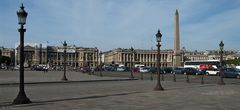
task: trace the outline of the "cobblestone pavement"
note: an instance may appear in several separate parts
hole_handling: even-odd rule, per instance
[[[163,91],[154,91],[153,89],[156,85],[156,80],[151,81],[149,80],[137,80],[115,81],[105,81],[87,82],[65,83],[61,83],[27,84],[25,88],[26,93],[28,97],[33,103],[29,104],[19,105],[11,105],[12,101],[16,98],[18,91],[18,85],[0,85],[0,110],[44,110],[42,109],[51,110],[237,110],[240,106],[240,95],[239,97],[240,89],[240,79],[226,79],[226,85],[216,85],[215,83],[201,84],[197,82],[186,83],[184,79],[180,79],[183,81],[174,82],[170,80],[166,80],[161,82],[165,90]],[[97,77],[99,76],[94,76],[86,75],[86,77]],[[194,81],[195,76],[191,78]]]

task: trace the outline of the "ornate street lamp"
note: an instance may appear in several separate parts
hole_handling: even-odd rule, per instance
[[[189,73],[187,72],[185,72],[186,76],[186,82],[189,83],[190,83],[189,77]]]
[[[157,80],[157,84],[155,88],[153,89],[157,91],[159,90],[163,90],[165,89],[161,86],[160,77],[160,51],[161,43],[160,45],[162,34],[161,35],[160,30],[158,30],[158,33],[156,35],[157,45],[156,45],[158,49],[157,52],[158,50],[157,57],[157,77],[158,75]]]
[[[172,71],[173,77],[173,81],[176,82],[176,75],[175,74],[177,73],[173,72]]]
[[[26,96],[24,89],[24,64],[23,66],[24,62],[24,32],[26,32],[26,29],[24,29],[24,24],[26,24],[26,19],[28,14],[24,9],[23,3],[22,6],[21,6],[19,11],[17,11],[17,14],[19,23],[17,23],[21,26],[18,30],[20,33],[20,78],[19,91],[18,96],[14,99],[13,104],[24,104],[31,103],[30,99]]]
[[[201,77],[201,84],[204,84],[204,76],[205,72],[204,72]]]
[[[62,79],[63,81],[67,81],[68,79],[66,77],[66,52],[67,44],[65,40],[63,44],[64,50],[64,73]]]
[[[219,45],[220,49],[220,67],[219,76],[219,80],[218,85],[225,85],[224,81],[223,80],[222,70],[223,68],[223,52],[224,44],[222,40]]]
[[[153,80],[153,73],[151,71],[150,76],[150,80]]]
[[[88,75],[92,75],[92,73],[93,75],[91,66],[92,60],[92,54],[88,54],[87,58],[88,68],[89,69],[88,73],[89,71]]]
[[[173,77],[173,81],[176,82],[176,74],[173,70],[174,70],[174,66],[173,65],[174,65],[173,61],[174,55],[174,51],[172,51],[172,70]]]
[[[133,52],[134,54],[133,50],[134,51],[133,47],[130,48],[131,53],[130,64],[130,74],[131,72],[130,77],[132,79],[134,79],[133,72],[133,62],[132,64],[133,60],[132,62],[133,58]]]
[[[102,77],[103,76],[102,73],[102,52],[101,50],[99,54],[100,58],[100,76]]]

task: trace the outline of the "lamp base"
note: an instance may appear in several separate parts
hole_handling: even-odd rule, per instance
[[[220,85],[224,85],[226,84],[222,81],[220,81],[216,84]]]
[[[153,89],[156,91],[163,91],[164,89],[160,84],[156,84],[158,85]]]
[[[223,78],[221,75],[220,78],[217,84],[220,85],[225,85],[225,81],[224,83]]]
[[[64,81],[68,81],[68,80],[65,75],[61,80]]]
[[[25,93],[26,92],[19,92],[18,97],[17,95],[16,100],[15,98],[12,104],[26,104],[31,103],[30,99],[28,98],[27,97]]]

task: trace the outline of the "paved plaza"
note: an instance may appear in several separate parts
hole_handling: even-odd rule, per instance
[[[240,99],[239,93],[240,93],[240,79],[224,79],[227,85],[217,85],[218,77],[214,76],[206,77],[206,84],[199,84],[199,76],[190,76],[190,83],[186,83],[183,75],[178,76],[177,82],[173,82],[170,78],[170,74],[165,80],[161,82],[165,90],[163,91],[152,91],[156,84],[156,78],[152,81],[147,79],[143,80],[130,80],[126,77],[101,77],[93,75],[84,74],[77,72],[68,72],[67,76],[70,81],[71,82],[61,83],[62,72],[50,72],[46,73],[40,72],[26,71],[25,80],[30,83],[25,85],[25,92],[32,102],[31,104],[15,105],[10,104],[16,98],[18,91],[18,85],[15,83],[18,78],[18,72],[0,71],[1,75],[0,86],[0,110],[44,110],[42,109],[51,110],[238,110]],[[50,82],[48,83],[37,83],[39,82]],[[127,74],[126,72],[121,74]]]

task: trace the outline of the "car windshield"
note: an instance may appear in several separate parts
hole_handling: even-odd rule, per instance
[[[240,69],[236,68],[233,69],[237,72],[240,72]]]

